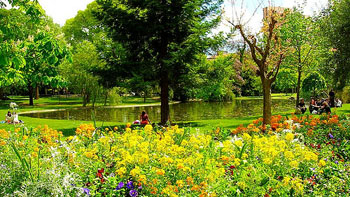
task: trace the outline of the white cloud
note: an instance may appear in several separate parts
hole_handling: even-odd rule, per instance
[[[52,17],[54,22],[59,24],[62,26],[64,25],[66,20],[72,18],[76,16],[78,11],[81,10],[85,10],[87,5],[93,1],[94,0],[39,0],[39,2],[42,7],[46,12],[48,16]]]

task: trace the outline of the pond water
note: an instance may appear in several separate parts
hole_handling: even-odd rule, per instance
[[[252,99],[250,100],[234,100],[231,102],[189,102],[170,105],[170,115],[171,121],[191,121],[198,120],[221,119],[227,119],[237,117],[244,117],[262,115],[262,99]],[[151,121],[160,121],[160,106],[149,106],[147,107],[143,106],[141,107],[111,108],[96,108],[94,111],[92,108],[70,109],[63,111],[46,112],[23,114],[20,116],[27,116],[36,118],[53,119],[78,120],[84,120],[91,121],[93,112],[96,121],[129,122],[139,119],[139,116],[142,110],[146,110],[149,115]],[[294,108],[294,101],[286,100],[272,100],[272,109],[273,113],[278,113],[288,111]]]

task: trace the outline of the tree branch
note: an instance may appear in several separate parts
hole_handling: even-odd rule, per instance
[[[275,81],[277,77],[280,67],[280,66],[282,62],[285,57],[285,56],[284,54],[280,54],[280,58],[279,61],[278,61],[276,66],[273,71],[272,70],[269,74],[271,73],[271,76],[273,72],[277,67],[277,69],[274,75],[270,80],[271,80],[271,83]]]

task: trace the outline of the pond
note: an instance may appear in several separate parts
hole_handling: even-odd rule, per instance
[[[198,120],[221,119],[226,119],[238,117],[258,116],[258,115],[262,116],[262,99],[253,99],[249,100],[234,100],[231,102],[189,102],[170,105],[170,115],[171,121],[191,121]],[[160,121],[160,106],[143,106],[141,107],[109,108],[96,108],[94,111],[92,108],[70,109],[62,111],[45,112],[22,114],[20,116],[27,116],[36,118],[53,119],[78,120],[85,120],[89,121],[93,120],[92,116],[93,112],[96,121],[123,122],[132,122],[138,119],[142,110],[146,110],[149,115],[151,121]],[[279,113],[288,111],[294,108],[294,101],[283,99],[285,100],[272,100],[272,109],[273,113]]]

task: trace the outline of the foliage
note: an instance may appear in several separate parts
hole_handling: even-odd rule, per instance
[[[345,86],[348,81],[349,77],[349,73],[350,67],[348,63],[348,58],[350,54],[350,48],[349,46],[350,40],[349,36],[344,36],[350,34],[350,29],[348,28],[350,24],[350,4],[349,0],[330,0],[328,6],[319,16],[320,33],[320,37],[325,41],[321,42],[323,49],[323,53],[326,58],[328,58],[324,61],[323,65],[325,73],[328,73],[333,76],[334,84],[341,89]]]
[[[113,88],[108,91],[108,97],[109,105],[113,106],[121,103],[122,101],[122,97],[120,95],[120,89],[122,88],[116,87]]]
[[[238,85],[244,83],[240,75],[241,64],[237,61],[237,57],[232,54],[223,54],[219,53],[214,59],[207,59],[206,55],[201,55],[201,61],[196,64],[192,66],[194,70],[191,79],[196,80],[196,82],[192,82],[194,89],[190,90],[193,92],[193,98],[200,99],[207,101],[226,101],[231,100],[234,96],[234,90],[238,95]]]
[[[326,87],[326,85],[324,77],[320,74],[316,72],[314,72],[309,74],[305,77],[305,78],[302,83],[302,90],[304,95],[308,97],[312,96],[315,97],[319,95]]]
[[[71,63],[67,61],[63,63],[60,67],[60,71],[62,76],[63,76],[68,80],[69,84],[68,86],[73,92],[82,94],[83,98],[83,106],[86,106],[90,101],[90,99],[96,100],[99,95],[101,95],[102,87],[99,86],[99,77],[94,75],[91,70],[98,67],[103,67],[105,63],[98,58],[98,54],[94,45],[88,41],[84,41],[78,45],[76,52],[73,55],[73,62]]]
[[[6,9],[5,1],[0,1],[0,18],[1,22],[0,27],[0,72],[1,70],[0,79],[0,88],[10,85],[14,83],[23,83],[23,78],[22,73],[20,70],[25,66],[26,62],[24,58],[25,52],[26,50],[25,45],[25,41],[28,35],[28,33],[32,31],[27,24],[37,24],[39,19],[42,15],[43,11],[36,1],[24,0],[14,0],[12,1],[8,1],[6,5],[11,5],[13,7],[10,9]]]
[[[340,99],[341,99],[343,103],[350,103],[350,86],[345,86],[340,93]]]
[[[278,90],[282,91],[287,93],[287,90],[294,89],[297,87],[297,76],[294,70],[286,68],[284,68],[279,71],[275,84],[274,84]]]
[[[299,102],[302,74],[312,62],[313,58],[313,53],[315,53],[314,46],[315,41],[313,37],[315,36],[312,20],[310,17],[306,17],[301,10],[303,8],[294,8],[294,10],[287,13],[284,20],[286,20],[281,29],[281,35],[284,45],[291,48],[291,50],[286,57],[285,63],[290,64],[288,73],[286,69],[282,76],[294,80],[289,82],[286,78],[284,80],[280,80],[278,85],[282,90],[286,90],[288,86],[291,88],[296,88],[297,97],[296,100],[296,106]],[[294,77],[293,73],[290,69],[294,70],[297,74],[297,77]],[[287,85],[282,83],[287,81]]]
[[[78,50],[78,48],[82,42],[87,41],[93,44],[97,51],[98,58],[99,58],[106,63],[102,66],[92,68],[88,71],[99,77],[99,83],[108,89],[115,86],[119,83],[126,78],[131,77],[129,73],[127,73],[127,69],[122,67],[121,64],[125,63],[126,54],[127,54],[125,50],[120,43],[114,43],[111,38],[111,37],[107,35],[106,27],[103,26],[102,22],[96,19],[94,15],[95,12],[98,12],[99,7],[95,0],[92,3],[88,4],[86,9],[83,11],[79,11],[75,17],[67,20],[65,24],[62,28],[62,30],[68,43],[70,43],[73,47],[73,51]]]
[[[169,79],[174,82],[183,74],[187,73],[186,64],[193,62],[195,55],[205,50],[213,43],[213,39],[208,39],[208,34],[212,28],[218,24],[220,11],[221,0],[203,0],[187,1],[183,0],[169,1],[165,1],[151,0],[147,1],[139,0],[126,1],[122,0],[98,0],[97,2],[101,7],[96,14],[97,16],[108,29],[109,34],[114,41],[118,43],[122,43],[124,48],[129,52],[128,59],[131,64],[124,64],[126,70],[145,76],[152,78],[160,84],[161,92],[161,104],[162,102],[161,112],[162,116],[161,121],[164,125],[169,117]]]
[[[45,85],[50,85],[53,87],[60,87],[64,86],[64,82],[60,76],[58,76],[58,65],[66,59],[70,57],[70,53],[68,49],[59,42],[57,37],[55,37],[49,30],[47,26],[45,30],[40,31],[33,36],[29,36],[25,46],[27,48],[25,56],[26,65],[22,70],[24,80],[29,89],[30,105],[33,105],[33,87],[35,87],[42,83]]]

